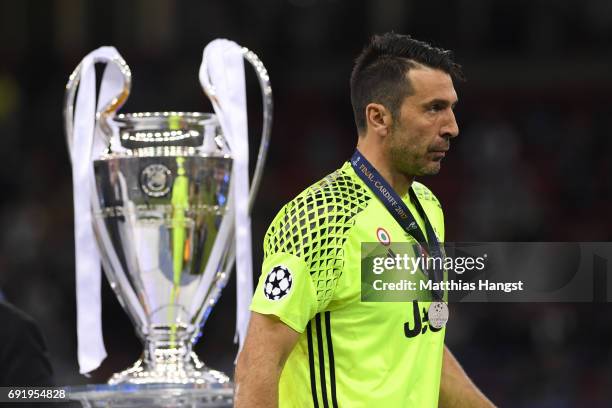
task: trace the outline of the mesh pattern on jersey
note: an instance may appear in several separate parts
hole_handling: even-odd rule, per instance
[[[301,258],[307,265],[317,293],[317,298],[320,306],[325,306],[331,298],[343,268],[344,256],[342,248],[350,229],[354,224],[354,217],[365,208],[372,197],[370,193],[347,174],[339,169],[307,189],[286,205],[272,223],[267,231],[264,242],[264,253],[265,257],[278,252],[285,252]]]
[[[432,201],[437,204],[437,206],[441,208],[441,205],[437,198],[427,187],[420,183],[414,182],[412,185],[413,191],[414,189],[416,196],[420,199],[418,200],[423,200]]]

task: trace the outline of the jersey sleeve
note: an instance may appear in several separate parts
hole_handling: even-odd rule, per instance
[[[354,216],[365,207],[370,196],[344,172],[337,171],[303,192],[282,209],[271,224],[264,238],[264,258],[261,275],[251,303],[251,310],[263,314],[274,315],[290,327],[301,333],[312,318],[319,312],[324,311],[332,299],[344,266],[343,246],[349,231],[354,224]]]
[[[277,252],[266,258],[262,265],[262,272],[254,294],[250,309],[258,313],[277,316],[282,322],[298,332],[303,332],[308,322],[318,312],[318,304],[315,290],[307,267],[303,259],[294,255],[284,252]]]
[[[264,239],[264,259],[260,278],[252,300],[251,310],[263,314],[275,315],[283,322],[296,331],[303,332],[308,322],[318,311],[320,307],[307,258],[312,254],[312,234],[308,218],[314,219],[316,214],[311,214],[308,196],[306,192],[289,203],[281,210],[268,229]]]

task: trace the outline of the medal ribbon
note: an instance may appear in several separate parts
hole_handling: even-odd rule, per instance
[[[356,173],[383,204],[403,230],[414,238],[421,246],[428,256],[436,258],[441,256],[440,246],[437,237],[429,220],[412,187],[409,188],[409,195],[424,222],[427,235],[427,240],[418,225],[414,217],[407,206],[400,197],[367,159],[356,149],[350,160],[352,166]],[[438,268],[434,262],[431,279],[436,283],[442,281],[443,277],[443,272],[442,268]],[[432,290],[432,296],[434,301],[442,301],[443,290]]]

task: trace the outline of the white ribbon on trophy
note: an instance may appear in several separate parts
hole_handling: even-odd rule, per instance
[[[108,147],[108,142],[96,124],[97,115],[124,87],[125,80],[118,67],[113,64],[107,64],[101,82],[99,96],[96,101],[96,82],[95,63],[122,59],[115,47],[100,47],[89,54],[82,60],[78,74],[80,78],[72,125],[72,136],[69,140],[70,157],[72,161],[75,241],[75,255],[77,298],[77,315],[78,361],[81,373],[85,374],[96,369],[107,356],[102,334],[101,311],[101,258],[94,234],[92,219],[92,197],[95,187],[92,158],[97,157]]]
[[[218,39],[211,42],[205,47],[199,77],[203,88],[210,98],[233,157],[231,192],[233,204],[228,202],[228,208],[234,209],[234,223],[235,229],[237,292],[236,325],[236,339],[241,350],[245,338],[249,319],[249,304],[253,291],[251,221],[249,213],[249,163],[248,130],[243,48],[234,42],[226,39]],[[217,266],[210,262],[211,267]]]

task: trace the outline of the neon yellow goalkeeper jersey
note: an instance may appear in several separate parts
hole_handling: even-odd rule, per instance
[[[283,369],[279,385],[279,407],[437,407],[443,351],[445,329],[434,329],[428,325],[426,311],[430,304],[423,302],[361,302],[361,242],[414,242],[413,238],[405,233],[381,203],[357,176],[349,163],[307,189],[286,205],[275,218],[265,235],[262,273],[250,309],[261,314],[273,315],[301,334]],[[414,182],[413,187],[440,241],[444,239],[443,213],[435,196],[422,184]],[[424,232],[426,228],[406,193],[404,200]]]

